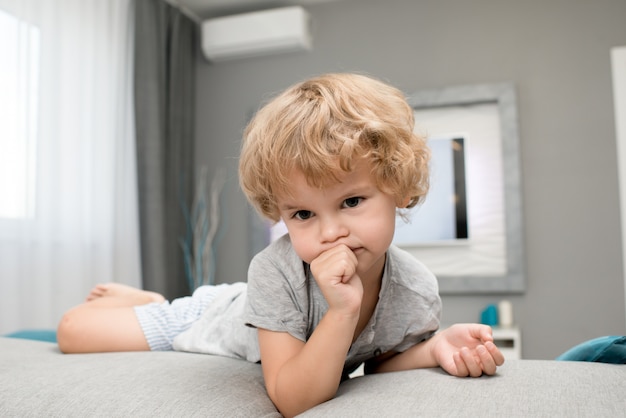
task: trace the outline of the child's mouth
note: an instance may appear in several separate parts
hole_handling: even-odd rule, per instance
[[[354,248],[350,248],[353,253],[356,254],[360,253],[364,251],[364,248],[362,247],[358,247]]]

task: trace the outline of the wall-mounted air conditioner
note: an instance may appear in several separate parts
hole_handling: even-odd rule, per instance
[[[202,48],[205,55],[209,60],[214,62],[261,55],[304,50],[310,49],[312,44],[310,29],[310,19],[308,13],[302,7],[293,6],[209,19],[202,23]]]

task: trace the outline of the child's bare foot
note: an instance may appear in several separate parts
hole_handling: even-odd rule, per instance
[[[135,288],[130,286],[118,283],[108,283],[104,284],[99,284],[94,287],[85,300],[89,301],[105,297],[122,297],[131,299],[138,304],[144,304],[153,302],[157,302],[159,303],[165,301],[164,297],[158,293]]]

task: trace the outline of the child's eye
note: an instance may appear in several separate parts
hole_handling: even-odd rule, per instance
[[[295,212],[293,216],[295,218],[301,220],[305,220],[309,219],[312,215],[312,212],[307,210],[300,210],[296,212]]]
[[[344,200],[344,206],[348,208],[352,208],[357,206],[362,202],[363,198],[361,197],[351,197],[349,198]]]

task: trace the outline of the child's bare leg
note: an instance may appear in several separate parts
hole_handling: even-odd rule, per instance
[[[111,297],[123,299],[125,301],[119,303],[130,303],[134,306],[155,302],[161,302],[166,301],[164,297],[158,293],[139,289],[118,283],[107,283],[105,284],[98,284],[92,289],[86,299],[87,302],[102,298]]]
[[[66,353],[108,352],[113,351],[146,351],[150,349],[135,314],[134,306],[155,302],[161,302],[165,299],[157,293],[145,291],[116,283],[110,283],[96,286],[87,298],[86,302],[71,309],[65,313],[57,329],[57,339],[60,350]]]

